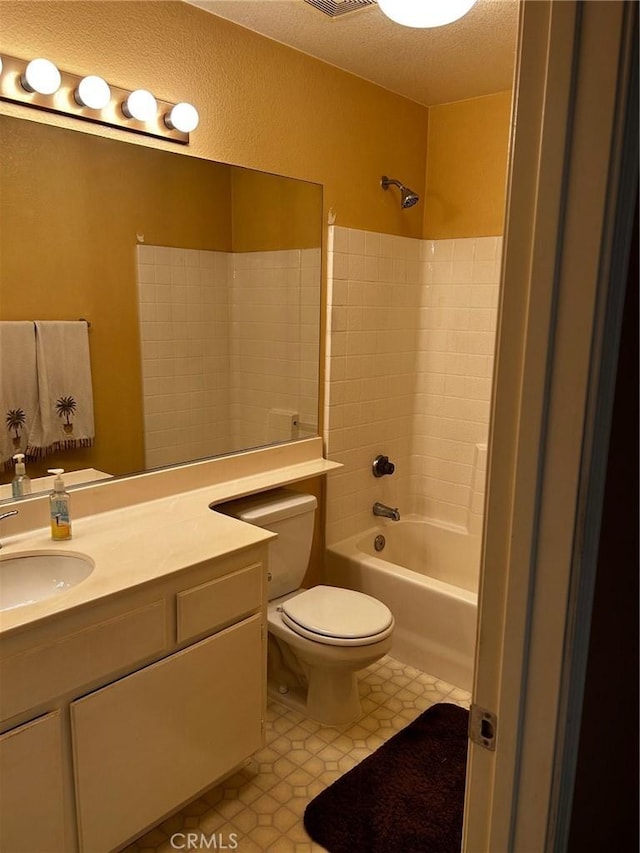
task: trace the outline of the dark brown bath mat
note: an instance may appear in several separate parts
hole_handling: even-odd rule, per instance
[[[306,807],[303,824],[312,839],[332,853],[459,853],[461,845],[467,745],[468,711],[452,704],[442,703],[433,706],[322,792]]]

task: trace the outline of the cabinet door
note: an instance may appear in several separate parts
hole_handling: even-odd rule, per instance
[[[259,614],[72,703],[71,714],[79,829],[81,849],[93,853],[111,850],[145,830],[223,776],[261,746],[264,691],[263,642]]]
[[[0,735],[0,850],[9,853],[59,853],[70,848],[65,839],[62,757],[61,716],[59,710]]]

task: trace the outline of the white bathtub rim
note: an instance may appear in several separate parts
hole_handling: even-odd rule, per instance
[[[478,599],[478,593],[467,590],[462,587],[441,581],[428,575],[421,574],[392,562],[384,558],[370,555],[357,548],[357,543],[369,536],[374,537],[380,532],[381,528],[377,526],[367,531],[359,533],[342,541],[329,546],[327,550],[337,554],[358,564],[385,572],[392,571],[409,582],[421,586],[428,586],[445,595],[452,595],[459,600],[477,607]],[[407,521],[424,521],[423,517],[415,516],[411,518],[407,517]]]

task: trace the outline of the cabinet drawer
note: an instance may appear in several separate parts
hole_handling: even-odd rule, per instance
[[[160,654],[166,649],[166,636],[165,601],[161,599],[61,637],[56,642],[38,646],[12,655],[0,661],[0,719],[7,719],[91,682],[142,662]]]
[[[70,704],[81,851],[88,853],[105,853],[124,844],[223,776],[261,747],[263,702],[263,645],[260,615],[256,615]]]
[[[177,642],[181,643],[224,627],[258,610],[261,604],[263,564],[256,563],[221,577],[177,593]]]

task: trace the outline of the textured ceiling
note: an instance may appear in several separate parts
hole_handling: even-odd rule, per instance
[[[518,0],[479,0],[467,15],[453,24],[433,29],[420,30],[404,27],[389,21],[376,4],[339,17],[331,18],[302,0],[186,0],[203,9],[360,76],[426,106],[480,96],[508,89],[512,87],[517,27]]]

